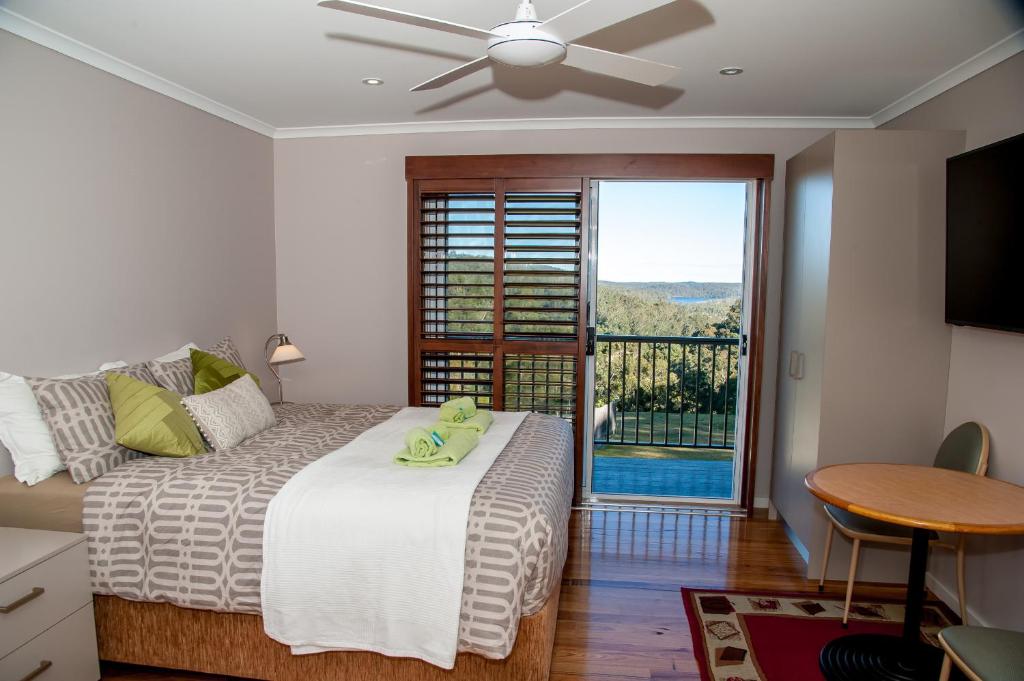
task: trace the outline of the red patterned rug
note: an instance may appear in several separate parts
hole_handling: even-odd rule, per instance
[[[848,630],[841,627],[843,600],[822,594],[786,593],[763,591],[729,591],[681,588],[681,592],[692,635],[694,651],[703,681],[823,681],[818,664],[819,653],[826,643],[842,635],[864,633],[900,635],[904,610],[902,602],[887,600],[853,601]],[[936,635],[941,629],[954,623],[956,618],[944,604],[929,600],[923,612],[922,639],[937,646]]]

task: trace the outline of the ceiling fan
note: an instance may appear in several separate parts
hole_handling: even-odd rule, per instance
[[[678,67],[576,44],[572,42],[598,30],[670,3],[675,0],[587,0],[545,21],[540,21],[532,0],[520,0],[514,20],[496,25],[490,29],[482,29],[351,0],[323,0],[317,4],[324,7],[487,40],[487,54],[415,86],[411,92],[435,89],[487,67],[491,61],[518,67],[537,67],[558,63],[601,74],[652,86],[663,85],[679,71]]]

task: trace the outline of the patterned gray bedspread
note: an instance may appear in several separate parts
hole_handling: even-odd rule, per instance
[[[260,613],[263,523],[268,502],[291,477],[310,462],[338,448],[395,413],[396,407],[293,404],[276,406],[278,425],[230,450],[187,459],[148,457],[129,461],[92,483],[85,497],[83,522],[87,538],[94,592],[139,601],[166,602],[185,607],[237,613]],[[459,650],[494,658],[505,658],[513,648],[520,618],[539,611],[560,580],[567,550],[567,527],[573,487],[572,436],[568,423],[551,416],[529,415],[479,484],[472,499],[468,527]]]

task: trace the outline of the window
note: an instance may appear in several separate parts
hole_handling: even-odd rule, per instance
[[[435,405],[457,396],[472,396],[480,407],[548,413],[576,422],[579,340],[584,333],[583,304],[583,201],[581,180],[492,180],[418,182],[414,193],[413,246],[413,317],[411,399],[414,404]]]

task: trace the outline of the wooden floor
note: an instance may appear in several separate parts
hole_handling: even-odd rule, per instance
[[[692,644],[679,591],[679,586],[744,589],[755,588],[794,591],[813,590],[816,586],[803,578],[804,565],[778,523],[761,518],[746,519],[712,516],[606,511],[574,512],[571,523],[569,556],[564,575],[551,681],[700,680],[692,653]],[[223,677],[105,664],[102,678],[123,681],[217,681]],[[857,591],[859,595],[901,596],[901,591],[876,587]],[[829,584],[829,592],[842,593],[843,583]]]

